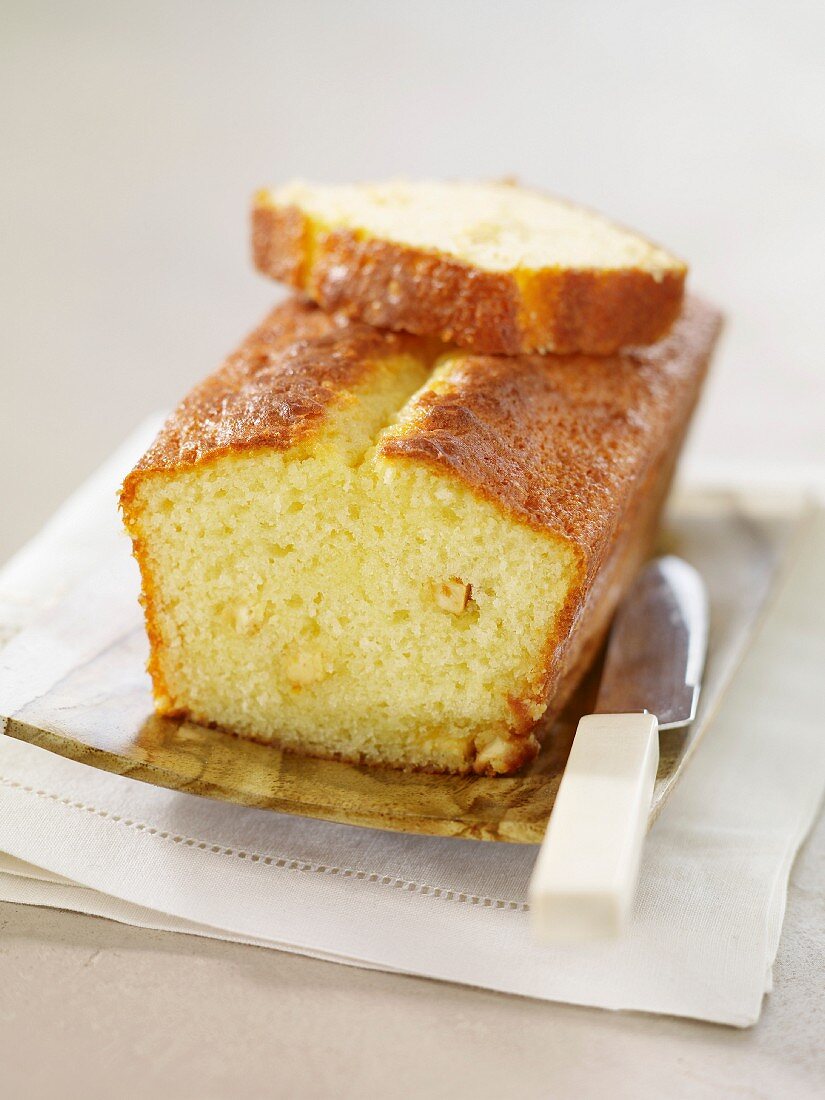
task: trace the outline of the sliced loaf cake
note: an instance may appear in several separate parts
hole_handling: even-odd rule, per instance
[[[186,398],[125,482],[120,501],[141,570],[157,709],[317,755],[451,772],[511,773],[536,755],[541,716],[558,708],[602,638],[618,600],[651,546],[658,513],[717,333],[718,314],[691,300],[666,341],[604,360],[583,356],[502,358],[467,355],[416,337],[393,335],[292,300],[274,311],[229,360]]]

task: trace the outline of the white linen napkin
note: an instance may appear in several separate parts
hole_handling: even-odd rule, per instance
[[[825,784],[825,741],[821,729],[821,671],[825,661],[825,515],[819,514],[708,734],[647,842],[638,900],[630,932],[620,942],[564,948],[539,947],[530,940],[526,893],[535,847],[382,833],[230,805],[158,788],[98,771],[9,738],[0,738],[0,853],[0,899],[80,910],[143,926],[274,947],[341,962],[427,976],[552,1000],[689,1016],[746,1027],[757,1020],[780,936],[789,871],[798,847],[811,824]],[[112,521],[113,489],[147,439],[144,428],[0,575],[0,618],[12,632],[84,574],[129,549]]]

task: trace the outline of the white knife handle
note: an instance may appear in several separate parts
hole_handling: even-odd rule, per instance
[[[580,720],[546,833],[532,875],[529,893],[534,936],[546,943],[575,942],[616,936],[622,931],[635,897],[641,856],[659,758],[657,717],[646,713],[588,715]]]

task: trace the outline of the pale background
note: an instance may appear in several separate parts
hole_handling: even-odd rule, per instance
[[[482,177],[511,174],[595,206],[659,239],[692,263],[692,284],[720,303],[730,318],[728,332],[690,449],[704,461],[755,459],[768,464],[825,459],[825,265],[825,6],[820,2],[497,2],[481,0],[226,2],[5,2],[0,3],[0,208],[3,225],[1,303],[0,561],[23,543],[62,499],[148,411],[174,403],[195,379],[212,369],[273,301],[279,290],[253,272],[248,258],[247,207],[255,187],[295,176],[332,181],[405,175]]]
[[[151,410],[172,404],[253,325],[279,292],[250,269],[246,206],[255,187],[298,175],[316,179],[512,175],[598,207],[660,240],[692,262],[692,284],[723,305],[730,323],[690,450],[689,464],[759,464],[763,473],[825,463],[825,263],[825,4],[655,0],[630,3],[533,0],[411,0],[77,3],[0,0],[0,562],[24,543],[68,492]],[[0,906],[0,1037],[14,1095],[72,1095],[71,1079],[86,1096],[174,1096],[355,1095],[523,1096],[808,1097],[822,1073],[822,874],[825,834],[821,825],[795,868],[774,990],[760,1026],[746,1034],[700,1024],[576,1009],[334,966],[270,952],[137,930],[85,917],[12,906]]]

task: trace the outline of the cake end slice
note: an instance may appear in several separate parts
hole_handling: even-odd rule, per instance
[[[380,327],[434,336],[480,353],[515,355],[534,352],[611,354],[624,345],[650,343],[662,337],[680,312],[686,271],[684,263],[640,236],[587,209],[510,183],[396,183],[341,186],[296,183],[257,193],[252,214],[253,258],[260,271],[303,291],[328,310],[344,310],[351,316]]]

